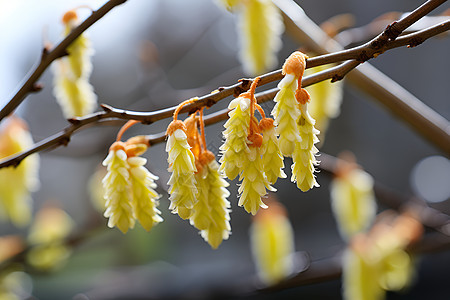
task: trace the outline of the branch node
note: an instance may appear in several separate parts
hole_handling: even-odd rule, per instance
[[[344,76],[337,74],[335,74],[331,79],[332,84],[333,83],[341,80],[345,77]]]
[[[60,144],[63,145],[65,147],[69,144],[70,140],[70,136],[65,136],[61,139]]]
[[[80,124],[81,121],[79,119],[75,118],[70,118],[66,120],[73,125],[77,125]]]
[[[238,82],[241,82],[241,85],[234,88],[233,95],[235,98],[239,97],[240,94],[247,91],[250,87],[251,84],[253,80],[252,79],[248,79],[244,78],[243,79],[239,79]]]
[[[44,86],[42,83],[34,83],[32,87],[31,92],[38,92],[42,90]]]
[[[362,50],[357,59],[358,62],[362,62],[361,63],[366,61],[372,58],[374,56],[370,56],[368,55],[366,50]]]
[[[213,105],[217,103],[218,102],[210,98],[209,97],[206,101],[205,107],[206,106],[208,108],[212,107]]]
[[[395,40],[402,32],[401,30],[397,29],[397,27],[395,26],[397,23],[395,20],[394,22],[388,25],[385,30],[383,34],[388,38],[391,40]]]
[[[48,55],[50,51],[50,48],[51,46],[47,44],[43,47],[41,55],[41,61],[43,61]]]

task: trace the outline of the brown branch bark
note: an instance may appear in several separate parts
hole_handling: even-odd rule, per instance
[[[28,94],[36,91],[36,82],[53,61],[65,55],[67,47],[78,37],[93,24],[99,20],[106,14],[115,7],[127,1],[128,0],[109,0],[109,1],[96,11],[95,11],[84,21],[78,26],[55,47],[50,52],[48,49],[44,48],[40,63],[39,64],[19,90],[8,103],[4,106],[0,112],[0,121],[14,111],[23,101]]]

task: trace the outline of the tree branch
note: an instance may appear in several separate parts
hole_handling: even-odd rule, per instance
[[[66,50],[69,45],[86,30],[92,25],[99,20],[106,14],[115,7],[127,1],[128,0],[109,0],[109,1],[96,11],[95,11],[84,21],[80,25],[73,29],[71,33],[64,38],[53,50],[49,51],[44,47],[40,63],[19,90],[13,97],[3,108],[0,112],[0,121],[14,111],[23,101],[28,94],[36,91],[36,82],[53,61],[67,54]]]
[[[301,86],[305,87],[327,79],[334,81],[340,80],[363,61],[374,57],[388,50],[403,46],[414,46],[433,36],[449,30],[450,20],[412,34],[406,35],[396,39],[383,42],[386,35],[381,34],[368,43],[351,49],[338,51],[335,53],[318,56],[307,59],[307,68],[343,61],[350,60],[338,66],[314,74],[303,79]],[[445,119],[418,100],[404,95],[404,99],[397,98],[398,93],[393,92],[397,87],[387,80],[383,84],[379,83],[383,78],[376,74],[372,74],[371,82],[378,78],[378,83],[377,87],[390,102],[384,105],[394,108],[396,114],[410,121],[413,126],[417,126],[416,122],[428,125],[417,130],[426,136],[432,135],[431,140],[446,153],[450,155],[450,136],[447,132],[450,128],[450,123]],[[119,109],[106,105],[101,105],[105,112],[98,112],[82,118],[70,119],[71,124],[62,131],[36,144],[30,149],[9,158],[0,163],[0,168],[11,166],[16,166],[27,156],[49,148],[68,144],[73,133],[86,125],[98,122],[105,119],[119,119],[128,120],[132,119],[140,121],[144,124],[150,124],[159,120],[171,117],[177,106],[151,112],[137,112]],[[248,89],[252,81],[251,79],[242,79],[240,82],[228,87],[220,87],[217,92],[202,96],[192,104],[184,106],[180,113],[194,112],[201,107],[209,107],[231,95],[237,96]],[[274,81],[279,80],[283,77],[281,70],[278,70],[262,75],[258,87]],[[277,87],[257,95],[258,102],[270,101],[278,91]],[[217,122],[226,118],[226,111],[220,111],[213,116],[205,118],[205,122]],[[411,22],[411,18],[406,17],[396,23],[402,28]],[[364,87],[367,83],[361,82],[363,78],[368,76],[362,72],[357,74],[360,85]],[[415,9],[414,14],[416,19],[420,14]],[[159,141],[164,138],[157,134],[157,140]],[[427,1],[435,4],[442,1]],[[384,44],[379,47],[373,47],[377,45]],[[406,104],[407,110],[403,109]],[[427,9],[431,9],[428,4]],[[382,101],[388,100],[378,99]]]

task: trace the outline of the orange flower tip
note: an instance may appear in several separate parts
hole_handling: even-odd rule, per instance
[[[296,77],[302,77],[306,66],[306,60],[307,56],[301,52],[299,51],[295,51],[297,52],[292,53],[286,60],[282,68],[283,75],[284,74],[295,74]]]
[[[129,145],[126,145],[124,149],[127,155],[127,157],[131,157],[138,156],[144,153],[147,149],[148,148],[147,145],[143,144],[133,144]]]
[[[136,144],[143,144],[149,146],[149,142],[147,137],[143,135],[139,135],[139,136],[132,137],[127,140],[126,143],[127,145]]]
[[[126,144],[125,143],[120,141],[117,141],[113,143],[109,149],[109,151],[114,151],[123,150],[125,151]]]
[[[249,134],[248,139],[250,143],[247,145],[250,147],[261,147],[263,139],[262,135],[258,133],[254,133],[250,135]]]
[[[67,24],[71,21],[73,20],[77,20],[79,18],[74,10],[68,10],[64,15],[62,19],[63,24]]]
[[[303,89],[297,89],[295,95],[295,99],[296,97],[297,102],[303,105],[310,101],[310,96],[307,90],[302,88]]]
[[[274,120],[271,118],[264,118],[260,120],[259,125],[259,129],[262,131],[266,131],[271,129],[274,128]]]
[[[166,133],[167,136],[171,135],[178,129],[182,129],[185,133],[187,130],[186,126],[183,121],[179,120],[175,120],[171,122],[168,127]]]

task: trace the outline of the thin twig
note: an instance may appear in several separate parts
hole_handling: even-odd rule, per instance
[[[109,1],[96,11],[95,11],[84,21],[80,25],[73,29],[71,33],[64,38],[59,44],[50,51],[46,48],[43,49],[41,60],[39,64],[16,94],[13,97],[3,108],[0,112],[0,121],[14,111],[23,101],[29,93],[36,91],[36,82],[53,61],[67,54],[66,50],[69,45],[86,30],[92,25],[99,20],[106,14],[115,7],[127,1],[128,0],[109,0]]]

